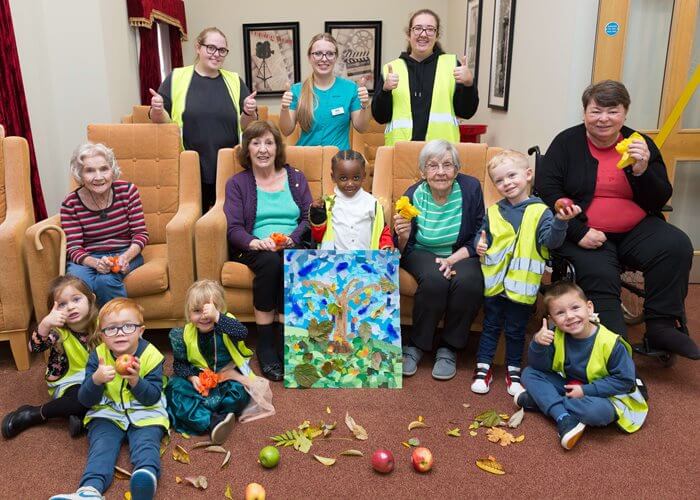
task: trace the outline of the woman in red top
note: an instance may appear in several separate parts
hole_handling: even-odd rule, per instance
[[[631,102],[626,88],[618,81],[606,80],[587,87],[582,96],[584,123],[561,132],[553,141],[536,176],[535,185],[538,194],[551,208],[560,197],[569,197],[584,210],[580,216],[569,221],[567,239],[558,252],[571,261],[575,268],[577,282],[594,303],[603,323],[618,334],[627,335],[620,300],[621,287],[619,274],[623,265],[643,271],[646,295],[644,305],[648,340],[652,347],[663,349],[694,359],[700,359],[700,350],[691,337],[680,331],[680,323],[685,317],[684,301],[687,294],[689,273],[692,262],[693,248],[689,238],[684,232],[666,222],[660,211],[673,192],[660,151],[649,137],[631,141],[628,151],[634,163],[620,171],[616,166],[621,157],[614,146],[635,131],[623,125]]]

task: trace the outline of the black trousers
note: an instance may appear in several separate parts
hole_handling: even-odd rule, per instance
[[[216,186],[217,185],[213,184],[201,183],[202,207],[202,215],[206,214],[209,210],[216,202]]]
[[[627,233],[607,234],[608,239],[601,247],[592,250],[584,249],[567,240],[556,252],[571,261],[576,271],[576,281],[594,304],[602,323],[616,333],[626,336],[627,330],[622,311],[620,297],[621,291],[620,274],[624,265],[643,272],[645,287],[644,315],[646,319],[670,318],[679,320],[684,317],[684,302],[687,294],[689,274],[693,255],[693,247],[689,238],[684,232],[656,216],[648,216]]]
[[[461,349],[466,346],[470,327],[482,304],[484,287],[483,277],[479,260],[475,258],[463,259],[452,267],[456,274],[449,280],[444,277],[435,261],[436,256],[429,252],[414,250],[402,258],[401,266],[416,279],[418,286],[415,296],[412,316],[413,324],[409,338],[414,345],[425,351],[432,351],[435,331],[440,320],[444,318],[444,326],[442,334],[442,341],[455,349]]]
[[[256,309],[264,312],[277,311],[282,314],[284,313],[283,251],[276,252],[268,251],[256,251],[236,252],[231,256],[232,260],[243,263],[249,267],[255,275],[253,282],[253,302]]]
[[[76,384],[65,390],[61,397],[52,400],[42,405],[42,414],[46,419],[62,417],[66,418],[71,415],[75,415],[82,418],[86,413],[88,409],[81,404],[78,399],[78,395],[80,384]]]

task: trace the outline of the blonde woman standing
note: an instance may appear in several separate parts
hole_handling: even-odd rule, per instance
[[[298,122],[301,128],[301,134],[297,144],[305,146],[324,145],[335,145],[342,151],[350,148],[349,136],[350,122],[358,132],[364,132],[367,128],[370,116],[369,97],[364,78],[360,82],[359,86],[347,79],[334,76],[334,69],[338,55],[337,41],[328,33],[320,33],[312,38],[307,51],[308,58],[313,72],[303,83],[296,83],[283,94],[280,115],[280,129],[287,136],[291,135]]]

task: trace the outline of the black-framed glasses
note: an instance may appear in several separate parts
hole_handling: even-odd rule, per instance
[[[126,323],[120,326],[111,326],[101,329],[101,332],[107,337],[111,337],[115,336],[120,332],[125,335],[129,335],[134,333],[139,327],[143,326],[142,324],[130,323]]]
[[[315,52],[311,52],[311,56],[317,61],[321,61],[324,57],[329,61],[331,61],[335,59],[337,54],[336,52],[330,51],[313,51]]]
[[[411,28],[411,30],[415,36],[420,36],[424,31],[427,35],[431,36],[434,36],[437,32],[437,28],[433,26],[428,26],[416,25]]]
[[[224,47],[218,47],[214,45],[206,44],[208,45],[202,45],[205,49],[208,55],[213,55],[214,53],[218,53],[218,55],[222,57],[226,57],[230,50]]]

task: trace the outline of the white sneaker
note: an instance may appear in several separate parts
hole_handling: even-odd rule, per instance
[[[476,368],[474,371],[474,377],[471,386],[472,392],[479,394],[485,394],[489,392],[492,379],[492,372],[489,364],[483,363],[478,363]]]
[[[101,495],[99,491],[95,488],[91,486],[86,486],[78,489],[75,493],[61,494],[52,496],[49,500],[85,500],[89,499],[96,500],[104,500],[105,497]]]
[[[509,395],[514,396],[524,391],[525,389],[521,384],[520,375],[521,377],[521,371],[520,367],[508,366],[506,376],[506,381],[507,391]]]

